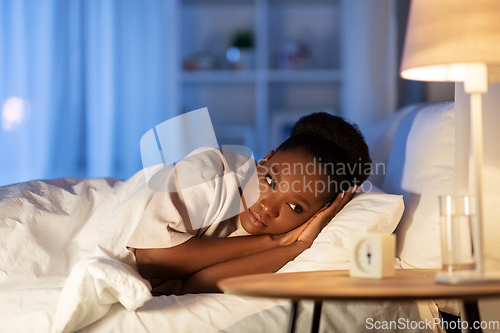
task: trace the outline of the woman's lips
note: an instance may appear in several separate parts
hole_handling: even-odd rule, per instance
[[[248,208],[248,213],[250,222],[256,227],[261,228],[267,228],[267,226],[265,223],[258,214],[253,212],[249,209]]]

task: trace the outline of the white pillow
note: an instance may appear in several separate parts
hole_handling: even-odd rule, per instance
[[[384,181],[383,188],[387,193],[394,193],[403,194],[406,208],[401,221],[396,231],[397,237],[397,255],[402,261],[403,268],[441,268],[441,256],[438,197],[442,194],[449,194],[453,192],[453,184],[455,153],[454,103],[442,103],[429,106],[417,113],[411,123],[411,128],[408,134],[397,132],[387,167],[387,174]]]
[[[390,195],[383,192],[369,183],[364,184],[365,189],[372,187],[370,191],[359,193],[343,208],[321,232],[311,247],[280,269],[277,273],[289,272],[346,269],[350,267],[350,248],[349,235],[357,233],[377,232],[389,234],[394,231],[403,213],[404,205],[402,195]]]
[[[372,162],[372,172],[367,180],[377,187],[381,187],[383,183],[386,171],[385,166],[387,165],[393,143],[394,138],[402,120],[407,117],[408,114],[417,112],[421,109],[427,106],[427,104],[413,104],[405,107],[399,110],[391,116],[372,125],[362,132],[368,145]]]

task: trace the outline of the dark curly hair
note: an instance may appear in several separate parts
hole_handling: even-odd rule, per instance
[[[339,187],[338,190],[329,194],[329,201],[333,200],[342,190],[346,190],[349,186],[360,185],[367,179],[371,171],[371,159],[369,153],[369,149],[357,125],[348,122],[342,118],[325,112],[317,112],[300,118],[291,130],[290,137],[277,148],[277,151],[296,151],[316,157],[320,163],[337,184],[350,184],[347,186]]]

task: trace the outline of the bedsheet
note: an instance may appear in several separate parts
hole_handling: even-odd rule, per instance
[[[286,300],[259,299],[220,294],[210,294],[151,297],[149,283],[138,274],[133,254],[124,247],[154,192],[148,188],[141,171],[126,181],[111,179],[86,179],[64,178],[51,181],[33,181],[0,188],[0,320],[2,332],[128,332],[277,332],[285,325],[289,304]],[[431,320],[439,315],[430,302],[371,302],[329,302],[324,306],[321,332],[357,332],[370,331],[366,325],[366,318],[382,321],[403,319],[414,320]],[[303,302],[299,310],[299,329],[308,330],[312,310],[310,302]]]

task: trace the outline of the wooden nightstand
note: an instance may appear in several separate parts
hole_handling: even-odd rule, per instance
[[[326,300],[350,300],[354,301],[397,300],[438,299],[463,299],[466,318],[472,327],[473,322],[480,320],[477,304],[478,298],[493,297],[500,297],[500,283],[461,285],[444,285],[435,283],[435,276],[438,270],[396,270],[396,276],[383,279],[375,279],[353,278],[349,276],[349,271],[329,271],[307,272],[275,274],[258,274],[224,279],[218,283],[219,288],[228,293],[237,295],[279,298],[287,298],[292,300],[292,309],[289,322],[289,331],[294,333],[297,303],[301,300],[306,299],[315,301],[313,317],[312,332],[318,332],[321,313],[322,302]],[[472,328],[472,332],[482,332],[481,328],[477,329]]]

